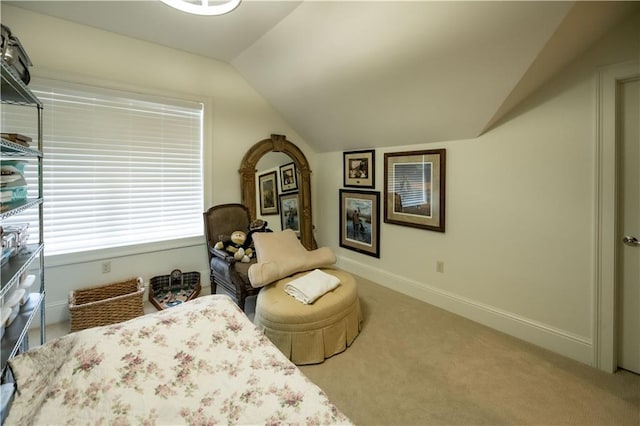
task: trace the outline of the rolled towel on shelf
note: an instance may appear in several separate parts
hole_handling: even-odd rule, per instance
[[[304,304],[311,304],[320,297],[326,293],[336,288],[340,283],[339,279],[318,269],[314,270],[303,276],[295,279],[286,284],[284,288],[285,292]]]

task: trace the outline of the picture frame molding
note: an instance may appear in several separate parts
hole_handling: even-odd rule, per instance
[[[365,150],[347,151],[343,152],[343,187],[367,188],[370,189],[375,189],[375,150],[372,149]],[[366,160],[366,177],[351,176],[353,168],[351,167],[351,163],[359,160]]]
[[[286,229],[291,229],[296,232],[299,237],[300,233],[300,201],[299,192],[295,191],[297,192],[292,192],[281,194],[279,196],[280,219],[281,223],[281,230],[283,231]],[[296,214],[297,228],[292,228],[288,227],[286,223],[287,219],[286,216],[287,212],[285,211],[283,203],[290,199],[296,199]]]
[[[281,194],[298,190],[298,179],[296,167],[294,162],[290,162],[279,167],[279,170]],[[291,171],[292,177],[292,182],[287,182],[286,184],[285,174],[287,171]]]
[[[399,225],[445,233],[446,205],[446,149],[432,149],[426,150],[386,153],[384,155],[384,222]],[[402,196],[394,190],[398,183],[394,181],[396,175],[390,170],[394,166],[400,164],[414,164],[418,162],[425,164],[432,164],[431,168],[430,195],[428,195],[430,216],[421,214],[419,206],[408,212],[396,211],[398,198]],[[426,156],[433,161],[423,161]]]
[[[278,183],[277,174],[275,170],[262,174],[258,176],[258,182],[260,206],[260,214],[263,216],[279,214],[279,202]],[[269,180],[273,180],[273,206],[269,207],[266,206],[265,199],[264,185]]]
[[[344,248],[377,258],[380,258],[380,191],[369,191],[350,189],[339,189],[339,245]],[[353,222],[348,218],[353,216],[347,201],[350,197],[354,199],[359,199],[371,203],[369,215],[369,229],[367,230],[366,221],[362,230],[365,241],[360,241],[354,233]],[[367,234],[369,237],[367,243]],[[366,219],[366,212],[364,216]]]

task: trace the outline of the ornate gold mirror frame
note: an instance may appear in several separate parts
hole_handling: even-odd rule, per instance
[[[256,219],[256,190],[255,175],[257,171],[256,166],[259,160],[266,154],[270,152],[281,152],[290,156],[295,164],[299,175],[298,189],[301,206],[300,225],[300,239],[303,246],[310,250],[317,248],[313,233],[313,227],[311,203],[310,167],[306,158],[300,149],[294,144],[287,140],[285,136],[272,134],[270,139],[264,139],[250,148],[243,158],[239,171],[241,179],[242,203],[248,208],[252,219]]]

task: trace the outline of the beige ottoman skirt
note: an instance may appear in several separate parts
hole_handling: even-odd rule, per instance
[[[286,293],[283,288],[288,282],[309,272],[302,272],[280,280],[262,289],[257,298],[254,323],[292,362],[299,365],[321,363],[324,359],[343,351],[352,343],[361,329],[362,317],[355,278],[345,271],[334,269],[322,269],[322,271],[335,276],[340,280],[340,285],[335,289],[323,295],[312,304],[305,305]]]

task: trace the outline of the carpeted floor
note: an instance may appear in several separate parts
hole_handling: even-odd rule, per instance
[[[301,366],[301,370],[327,393],[332,401],[357,425],[640,425],[640,376],[625,371],[609,374],[534,346],[366,280],[359,277],[360,296],[365,318],[363,330],[350,348],[318,365]]]

